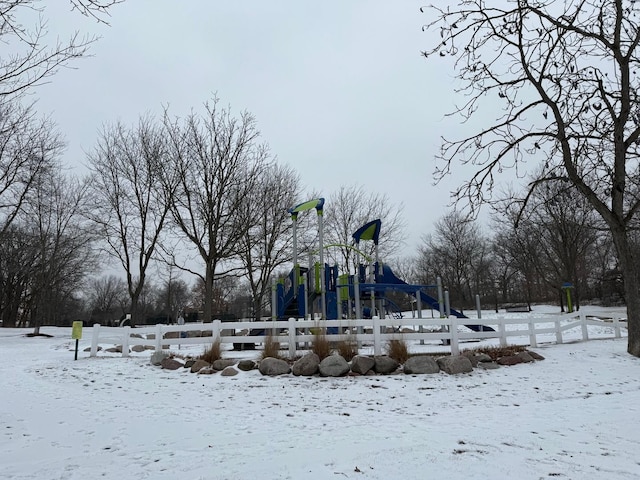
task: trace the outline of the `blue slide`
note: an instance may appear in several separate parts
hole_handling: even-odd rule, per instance
[[[389,266],[383,264],[382,274],[379,274],[376,283],[398,285],[400,289],[416,297],[416,290],[401,287],[410,285],[397,277]],[[440,312],[440,306],[437,300],[420,290],[417,291],[420,295],[421,302],[428,305],[433,309]],[[485,331],[495,331],[492,327],[474,324],[464,326],[476,332]],[[460,312],[451,308],[450,313],[458,318],[469,318]]]

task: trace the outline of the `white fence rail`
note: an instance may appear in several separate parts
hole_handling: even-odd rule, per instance
[[[406,318],[331,320],[306,320],[292,319],[281,321],[246,321],[226,323],[216,320],[209,324],[159,325],[138,328],[124,327],[103,327],[96,323],[93,327],[90,355],[96,357],[99,344],[110,343],[122,345],[122,356],[128,356],[130,345],[153,346],[156,350],[169,349],[173,345],[208,345],[219,339],[222,344],[255,343],[264,343],[265,335],[236,335],[235,332],[245,329],[249,332],[262,330],[280,342],[282,348],[287,348],[292,359],[304,345],[313,341],[315,329],[326,331],[327,340],[334,342],[346,340],[373,345],[375,355],[380,355],[385,344],[391,340],[449,343],[452,355],[460,353],[460,342],[469,340],[498,339],[501,346],[507,346],[510,337],[520,337],[533,348],[541,341],[565,342],[568,332],[572,331],[570,338],[590,339],[589,326],[607,327],[608,335],[620,339],[622,328],[626,326],[626,314],[620,312],[588,313],[577,312],[573,314],[509,318],[501,316],[494,319],[459,319],[453,316],[447,319],[439,318]],[[482,325],[493,328],[493,331],[475,331],[459,327],[465,325]],[[333,330],[341,333],[329,333]]]

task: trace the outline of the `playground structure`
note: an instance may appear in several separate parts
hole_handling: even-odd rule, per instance
[[[330,266],[324,262],[324,250],[327,246],[323,244],[323,220],[324,198],[319,198],[302,203],[289,209],[293,224],[293,267],[288,276],[274,283],[272,294],[272,320],[283,320],[288,318],[333,320],[355,318],[359,319],[377,317],[383,319],[387,317],[402,318],[402,310],[389,297],[389,292],[401,292],[411,297],[416,305],[418,318],[422,318],[423,308],[429,308],[441,318],[446,318],[450,315],[463,319],[467,317],[459,311],[450,308],[448,292],[443,290],[440,279],[436,285],[412,285],[398,278],[389,266],[380,262],[378,246],[382,221],[378,219],[366,223],[352,234],[354,246],[340,245],[354,250],[356,254],[356,272],[340,274],[337,266]],[[314,263],[310,257],[308,268],[301,266],[298,260],[297,222],[299,214],[313,209],[317,211],[318,225],[318,261]],[[374,241],[374,259],[360,251],[360,241]],[[493,330],[487,326],[470,324],[465,326],[474,331]],[[426,292],[437,290],[437,300]],[[362,258],[369,263],[360,263]]]

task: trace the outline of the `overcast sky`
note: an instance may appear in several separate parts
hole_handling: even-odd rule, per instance
[[[452,91],[453,71],[435,59],[427,61],[419,53],[434,41],[421,29],[428,19],[419,9],[422,3],[410,1],[373,0],[308,2],[302,1],[128,0],[112,9],[108,28],[71,11],[67,1],[44,2],[51,33],[65,38],[75,30],[102,36],[91,50],[93,57],[74,62],[75,69],[61,70],[48,85],[37,89],[39,111],[51,113],[69,143],[65,161],[82,172],[86,151],[92,150],[102,124],[119,120],[133,125],[142,113],[160,114],[165,104],[175,116],[200,107],[215,94],[236,113],[246,109],[256,116],[260,132],[280,161],[296,167],[307,190],[320,191],[326,198],[341,185],[357,184],[382,194],[386,193],[393,202],[403,204],[407,225],[405,255],[413,255],[422,235],[433,231],[433,223],[446,212],[451,190],[463,177],[434,187],[432,174],[440,135],[455,133],[458,123],[443,116],[455,105]]]

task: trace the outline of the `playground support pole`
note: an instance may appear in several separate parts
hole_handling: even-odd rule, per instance
[[[271,308],[271,315],[272,321],[276,321],[277,319],[278,312],[277,311],[278,308],[277,303],[277,280],[274,278],[272,282],[272,287]]]
[[[476,294],[475,298],[476,302],[477,315],[478,319],[482,319],[481,307],[480,296],[479,294]],[[479,327],[479,331],[484,331],[484,325],[480,325]]]
[[[293,295],[295,299],[297,296],[297,288],[299,280],[298,277],[299,273],[298,262],[297,239],[297,214],[292,214],[293,230],[293,243],[292,247],[293,251],[293,266],[294,270],[293,287],[294,291]]]
[[[319,251],[321,274],[321,284],[320,288],[321,296],[321,307],[322,319],[327,320],[326,297],[325,287],[326,279],[326,272],[324,263],[323,244],[323,211],[320,209],[317,210],[319,229]]]
[[[445,315],[444,303],[443,292],[442,281],[441,277],[437,277],[438,300],[440,317],[443,318]]]
[[[418,319],[422,319],[422,307],[420,291],[416,291],[416,299],[417,313]],[[423,327],[422,323],[420,323],[419,330],[420,333],[423,333]],[[424,340],[423,337],[420,341],[420,345],[424,345]]]
[[[447,290],[444,291],[445,305],[445,309],[446,317],[447,319],[450,315],[450,304],[449,291]]]

